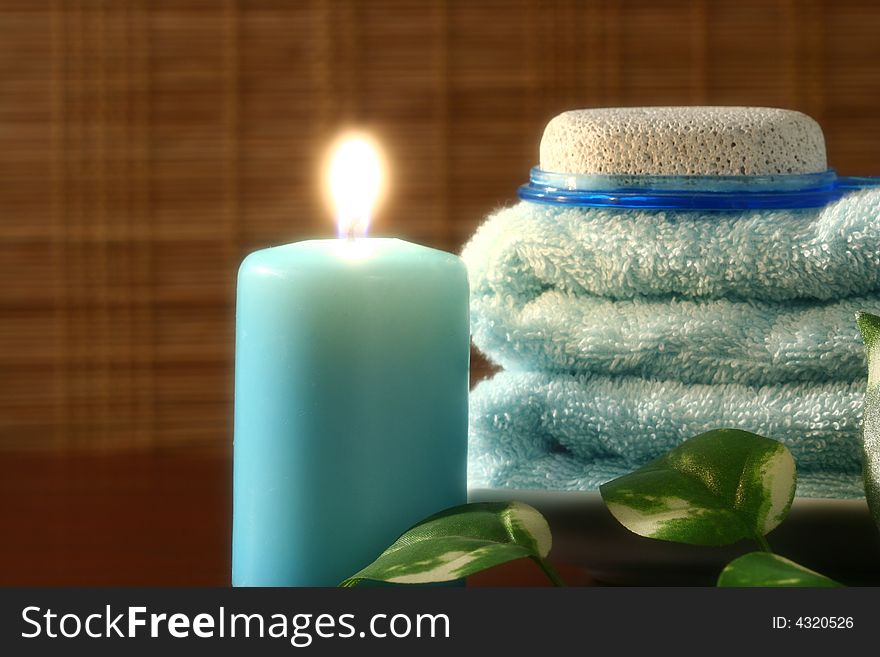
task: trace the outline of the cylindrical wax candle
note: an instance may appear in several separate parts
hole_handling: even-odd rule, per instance
[[[240,267],[237,296],[234,465],[233,586],[333,586],[372,561],[404,530],[427,515],[466,501],[467,404],[469,344],[467,275],[462,260],[451,254],[395,239],[309,240],[249,254]]]

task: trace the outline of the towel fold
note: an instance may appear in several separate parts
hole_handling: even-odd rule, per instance
[[[864,349],[853,317],[858,310],[880,310],[880,295],[850,298],[835,302],[793,301],[783,304],[723,299],[658,301],[651,299],[616,301],[591,295],[579,296],[551,289],[528,298],[515,294],[474,296],[472,303],[472,336],[477,347],[505,369],[518,371],[535,370],[625,375],[676,380],[687,383],[738,383],[753,385],[799,382],[854,381],[866,375]]]
[[[652,298],[673,296],[710,298],[757,299],[768,301],[799,299],[831,300],[847,296],[870,294],[880,288],[880,189],[868,189],[851,193],[824,208],[805,210],[761,210],[737,212],[667,211],[572,207],[522,202],[493,214],[474,236],[462,254],[469,269],[474,303],[487,296],[530,301],[549,289],[580,296],[590,294],[616,299]]]
[[[791,384],[769,387],[756,387],[737,384],[707,385],[586,374],[572,375],[541,372],[503,372],[477,386],[471,394],[470,421],[469,486],[475,487],[541,488],[563,490],[590,490],[609,480],[633,470],[694,435],[719,427],[736,427],[780,440],[790,448],[798,464],[798,495],[818,497],[857,497],[863,495],[859,430],[862,413],[864,383]]]

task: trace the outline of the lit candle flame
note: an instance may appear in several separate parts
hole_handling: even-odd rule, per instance
[[[339,237],[352,239],[366,235],[373,211],[382,191],[383,173],[383,165],[379,150],[371,139],[363,135],[350,135],[338,141],[330,156],[327,178],[330,196],[335,207]]]

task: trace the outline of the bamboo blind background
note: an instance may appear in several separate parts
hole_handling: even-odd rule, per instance
[[[767,0],[488,2],[483,0],[292,2],[272,1],[0,0],[0,448],[54,449],[197,446],[227,449],[231,438],[233,280],[240,257],[251,249],[334,231],[319,194],[318,157],[339,128],[353,123],[371,129],[385,143],[395,174],[375,230],[451,250],[458,250],[486,212],[510,200],[535,160],[544,122],[561,110],[588,106],[656,104],[756,104],[797,108],[817,118],[825,129],[831,163],[843,173],[880,173],[877,151],[880,146],[880,6],[876,2]]]

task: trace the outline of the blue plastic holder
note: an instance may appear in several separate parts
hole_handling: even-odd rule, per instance
[[[520,187],[517,193],[521,199],[537,203],[591,207],[696,210],[789,209],[821,207],[856,189],[880,186],[880,178],[864,177],[840,177],[831,169],[820,173],[755,176],[633,176],[572,174],[548,172],[535,167],[531,170],[529,183]]]

